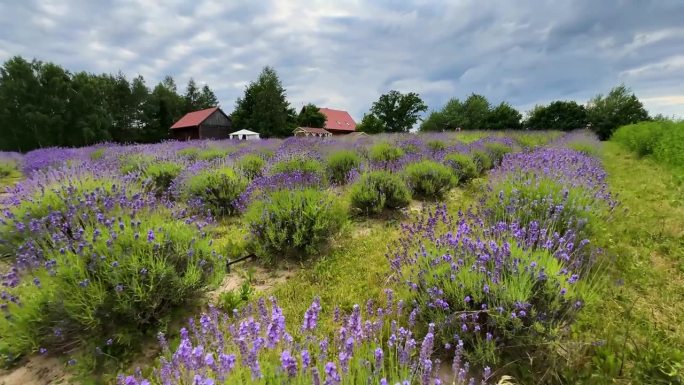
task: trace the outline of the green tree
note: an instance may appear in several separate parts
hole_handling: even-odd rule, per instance
[[[0,150],[13,151],[27,151],[37,147],[37,142],[28,127],[35,126],[31,118],[32,112],[40,102],[41,86],[37,74],[40,63],[35,61],[30,62],[20,57],[13,57],[6,61],[0,69]]]
[[[326,116],[322,113],[321,113],[319,108],[313,104],[308,104],[303,107],[299,114],[297,118],[297,124],[302,127],[306,127],[321,128],[325,127],[326,120]]]
[[[375,102],[371,108],[371,113],[382,122],[386,132],[408,132],[416,123],[419,119],[420,113],[426,111],[427,107],[418,94],[412,92],[407,94],[403,94],[397,91],[393,90],[388,93],[383,95]]]
[[[208,85],[205,84],[202,88],[199,97],[197,101],[197,109],[204,109],[208,108],[217,107],[219,104],[218,100],[214,92],[210,89]]]
[[[296,125],[296,115],[286,99],[286,93],[276,72],[273,68],[267,66],[263,69],[258,78],[247,86],[243,97],[237,99],[234,111],[231,117],[236,128],[243,128],[258,132],[264,137],[282,137],[289,136]]]
[[[538,130],[555,130],[568,131],[585,127],[588,122],[588,118],[586,108],[573,101],[555,101],[546,106],[535,106],[530,113],[525,123],[526,128]]]
[[[648,113],[644,108],[642,103],[630,89],[623,84],[614,88],[605,96],[600,94],[590,100],[588,106],[588,115],[591,126],[601,140],[607,140],[618,127],[629,124],[635,123],[649,119]]]
[[[479,130],[486,129],[488,121],[490,109],[490,103],[484,96],[476,94],[471,94],[465,101],[462,106],[462,123],[461,128],[465,130]]]
[[[369,113],[364,115],[360,123],[356,126],[356,131],[363,132],[370,134],[374,134],[378,133],[385,132],[385,127],[383,122],[377,117],[373,114]]]
[[[183,97],[184,103],[183,114],[194,111],[199,110],[200,89],[198,88],[196,83],[193,78],[190,78],[185,93]]]
[[[503,102],[490,111],[487,120],[487,128],[494,130],[503,130],[507,129],[518,130],[522,128],[521,120],[522,116],[519,111],[514,108],[506,102]]]

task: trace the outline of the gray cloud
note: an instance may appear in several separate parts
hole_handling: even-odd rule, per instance
[[[207,0],[184,1],[124,0],[113,2],[101,0],[0,0],[0,61],[16,55],[59,63],[73,71],[124,73],[131,77],[141,73],[151,86],[169,73],[182,88],[190,77],[215,89],[223,106],[229,111],[246,86],[266,64],[276,67],[288,91],[288,96],[295,108],[307,102],[349,110],[358,120],[379,95],[391,89],[419,92],[432,108],[438,108],[451,97],[463,98],[472,92],[484,94],[495,103],[506,100],[525,112],[535,104],[557,99],[574,99],[581,102],[622,82],[633,88],[653,113],[684,115],[684,27],[680,27],[684,12],[684,2],[633,0],[588,1],[433,1],[423,0],[399,1],[235,1]]]

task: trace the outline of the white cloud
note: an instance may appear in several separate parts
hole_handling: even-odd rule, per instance
[[[122,71],[130,77],[142,73],[150,87],[167,75],[173,75],[182,90],[190,77],[213,88],[228,111],[249,81],[253,80],[264,65],[272,65],[279,72],[294,107],[310,102],[349,110],[358,119],[381,94],[391,89],[419,92],[432,108],[438,108],[451,97],[463,98],[472,92],[485,94],[494,103],[506,100],[523,110],[554,99],[576,99],[580,102],[623,81],[639,95],[644,94],[646,105],[655,112],[684,114],[684,105],[670,102],[684,80],[684,32],[680,26],[684,2],[663,2],[644,7],[619,0],[600,2],[585,0],[563,2],[527,0],[482,2],[474,0],[451,2],[424,0],[391,1],[327,0],[303,1],[203,0],[185,1],[127,0],[113,3],[100,0],[29,0],[0,3],[0,61],[16,55],[56,62],[72,71],[113,72]]]

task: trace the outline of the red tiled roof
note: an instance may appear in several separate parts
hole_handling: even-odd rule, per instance
[[[299,127],[294,131],[301,130],[307,132],[318,134],[330,134],[330,132],[325,129],[321,128],[305,127]]]
[[[331,109],[327,108],[320,108],[320,112],[326,116],[326,120],[325,129],[332,130],[342,131],[346,131],[350,132],[355,131],[356,125],[353,119],[348,112],[340,110]]]
[[[219,110],[219,107],[214,107],[212,108],[190,112],[185,115],[179,120],[171,126],[171,130],[172,129],[191,127],[197,126],[199,125],[216,111]]]

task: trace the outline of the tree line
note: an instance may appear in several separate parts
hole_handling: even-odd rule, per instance
[[[52,146],[82,146],[105,141],[124,142],[156,142],[169,138],[169,127],[186,112],[217,106],[219,101],[207,84],[200,88],[191,78],[184,93],[179,93],[175,81],[169,75],[150,90],[141,75],[129,80],[122,74],[94,74],[83,72],[71,73],[58,65],[34,60],[29,62],[20,56],[6,61],[0,69],[0,150],[23,151]],[[394,90],[380,96],[358,124],[357,130],[369,133],[408,132],[417,126],[421,131],[550,129],[566,131],[589,126],[604,140],[619,126],[650,119],[640,100],[626,87],[622,85],[612,89],[607,95],[597,95],[584,106],[573,101],[554,101],[546,105],[535,106],[525,117],[506,101],[493,106],[484,95],[472,94],[464,100],[452,98],[440,109],[427,113],[428,107],[417,93],[404,93]],[[247,129],[258,132],[264,137],[287,137],[299,126],[324,128],[326,118],[314,104],[307,104],[298,112],[288,102],[285,88],[273,67],[265,67],[254,81],[245,87],[243,96],[237,99],[231,118],[235,129]]]
[[[57,64],[35,60],[29,61],[21,57],[13,57],[5,62],[0,69],[0,150],[13,151],[28,151],[37,148],[55,146],[82,146],[107,141],[124,143],[137,142],[157,142],[169,138],[169,127],[184,114],[190,111],[217,106],[218,101],[213,91],[206,85],[199,87],[193,79],[189,81],[184,94],[179,93],[174,79],[168,75],[151,90],[141,75],[129,80],[121,73],[116,75],[81,72],[71,73]]]
[[[505,101],[493,107],[484,95],[472,94],[463,101],[456,98],[450,99],[441,109],[432,111],[420,122],[419,131],[436,132],[462,130],[554,130],[567,131],[588,127],[595,131],[602,140],[608,139],[612,133],[620,126],[651,119],[638,98],[624,84],[614,88],[605,96],[600,94],[589,100],[586,106],[579,104],[574,101],[554,101],[546,105],[536,105],[524,120],[521,113]],[[393,90],[388,93],[381,96],[364,116],[357,129],[368,133],[391,132],[408,132],[420,120],[420,113],[426,111],[427,107],[416,93],[403,94]]]

